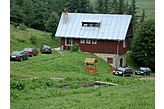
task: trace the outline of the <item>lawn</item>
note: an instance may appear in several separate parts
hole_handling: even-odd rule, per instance
[[[141,109],[139,108],[146,109],[153,109],[155,106],[154,102],[155,102],[154,93],[155,95],[155,81],[151,80],[138,80],[137,78],[144,77],[142,76],[124,77],[116,76],[111,73],[107,70],[110,66],[100,59],[92,54],[88,54],[80,52],[62,51],[65,54],[62,57],[56,50],[51,54],[40,54],[37,56],[31,57],[29,60],[21,62],[10,62],[11,77],[10,88],[10,94],[11,92],[10,98],[11,102],[10,104],[12,109],[20,109],[24,108],[33,109],[44,109],[65,108],[69,108],[74,109],[78,108],[83,109],[102,109],[106,108],[119,109],[117,108],[126,109],[132,108]],[[98,59],[97,68],[97,73],[93,75],[85,72],[85,62],[84,64],[85,57],[95,57]],[[102,81],[111,82],[119,84],[118,86],[109,86],[103,85],[97,88],[90,87],[84,88],[79,86],[79,84],[85,82],[89,81]],[[53,80],[49,78],[62,78],[61,80],[53,79]],[[69,86],[65,89],[64,86]]]

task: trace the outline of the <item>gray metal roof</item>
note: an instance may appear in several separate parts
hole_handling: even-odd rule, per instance
[[[64,23],[63,18],[63,13],[62,13],[58,26],[55,36],[58,37],[76,38],[96,39],[109,40],[125,40],[126,34],[128,30],[129,25],[132,17],[131,15],[126,15],[108,14],[96,14],[78,13],[68,13],[68,18],[66,22],[67,23]],[[82,27],[82,22],[85,22],[83,21],[92,22],[100,22],[100,27]]]

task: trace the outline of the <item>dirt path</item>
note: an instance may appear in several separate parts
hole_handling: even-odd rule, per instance
[[[137,78],[140,80],[155,80],[155,77],[144,77],[142,78]]]

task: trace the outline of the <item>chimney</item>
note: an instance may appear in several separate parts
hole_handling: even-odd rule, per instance
[[[63,23],[65,24],[67,22],[68,18],[68,11],[67,13],[66,9],[64,9],[63,14]]]

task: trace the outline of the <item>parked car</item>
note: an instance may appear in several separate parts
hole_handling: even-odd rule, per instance
[[[113,72],[114,75],[122,75],[123,77],[128,76],[132,76],[133,74],[132,68],[126,67],[120,67],[115,70]]]
[[[139,67],[138,70],[135,71],[135,74],[138,75],[150,75],[152,71],[151,70],[149,67]]]
[[[48,45],[42,45],[40,49],[40,52],[43,53],[50,53],[51,55],[52,51],[52,50],[50,46]]]
[[[20,61],[22,62],[24,60],[28,60],[29,58],[28,54],[26,52],[22,51],[13,51],[10,55],[10,60],[13,61],[11,60]]]
[[[28,55],[32,57],[37,55],[38,53],[38,51],[34,48],[24,48],[24,50],[22,50],[28,54]]]

